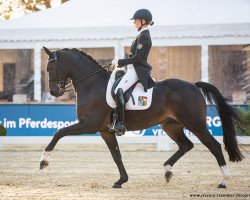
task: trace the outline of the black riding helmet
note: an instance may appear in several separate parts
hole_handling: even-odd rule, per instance
[[[146,24],[154,25],[153,24],[152,20],[152,16],[151,12],[147,9],[140,9],[136,11],[131,19],[132,20],[140,19],[141,21],[143,18],[146,22]]]

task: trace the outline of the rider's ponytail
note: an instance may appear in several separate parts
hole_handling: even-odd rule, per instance
[[[153,26],[154,25],[154,21],[150,21],[152,22],[149,22],[149,25]]]

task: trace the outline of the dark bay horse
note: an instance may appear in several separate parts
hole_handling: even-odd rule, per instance
[[[157,82],[153,91],[152,104],[149,109],[140,111],[126,111],[125,115],[126,127],[130,130],[140,130],[160,124],[172,140],[176,142],[179,148],[164,164],[165,170],[165,178],[168,183],[172,176],[171,168],[184,154],[193,148],[193,144],[185,135],[183,131],[184,127],[191,131],[210,151],[215,156],[222,173],[222,179],[217,187],[225,188],[229,174],[220,143],[211,135],[206,126],[206,105],[204,95],[211,102],[215,103],[222,122],[223,130],[223,139],[230,161],[237,162],[242,160],[243,156],[238,147],[235,130],[235,125],[240,122],[237,110],[228,104],[216,87],[208,83],[202,82],[198,82],[194,84],[184,81],[176,79],[169,79]],[[118,181],[114,183],[113,188],[120,188],[122,184],[128,181],[128,176],[124,167],[115,133],[110,133],[107,125],[110,123],[110,116],[113,109],[109,107],[106,101],[106,89],[110,76],[110,72],[100,65],[90,56],[76,49],[64,49],[51,52],[45,47],[44,48],[49,57],[47,68],[49,75],[49,86],[51,95],[57,97],[63,95],[67,81],[71,79],[73,85],[77,96],[77,111],[78,123],[59,130],[54,134],[53,138],[49,144],[45,149],[40,161],[40,170],[48,165],[48,160],[51,153],[58,141],[64,136],[86,134],[94,134],[98,131],[106,143],[118,168],[120,173],[120,177]]]

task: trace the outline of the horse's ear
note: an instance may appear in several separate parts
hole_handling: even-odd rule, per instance
[[[43,46],[44,51],[47,53],[50,58],[54,57],[53,56],[51,52],[50,53],[49,49]]]

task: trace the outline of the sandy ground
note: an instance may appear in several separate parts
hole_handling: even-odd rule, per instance
[[[45,145],[6,145],[0,152],[0,199],[33,199],[37,200],[42,199],[82,199],[86,200],[93,199],[123,200],[133,199],[137,200],[154,199],[250,199],[250,154],[244,152],[246,159],[240,163],[234,163],[228,162],[230,171],[232,176],[226,189],[218,189],[217,184],[221,177],[220,170],[213,156],[206,148],[201,145],[196,145],[194,149],[177,162],[173,169],[174,175],[170,183],[166,183],[164,177],[164,170],[162,164],[175,152],[156,152],[156,145],[128,144],[120,145],[121,150],[125,167],[129,176],[129,181],[123,185],[123,189],[112,189],[111,187],[115,181],[119,178],[118,170],[105,144],[98,145],[58,145],[52,155],[50,161],[50,167],[39,172],[38,167],[40,157]],[[208,195],[233,195],[229,197],[191,197],[192,194]],[[244,146],[245,149],[250,153],[250,146]],[[239,197],[239,195],[249,195],[248,197]],[[227,161],[228,157],[224,151]]]

